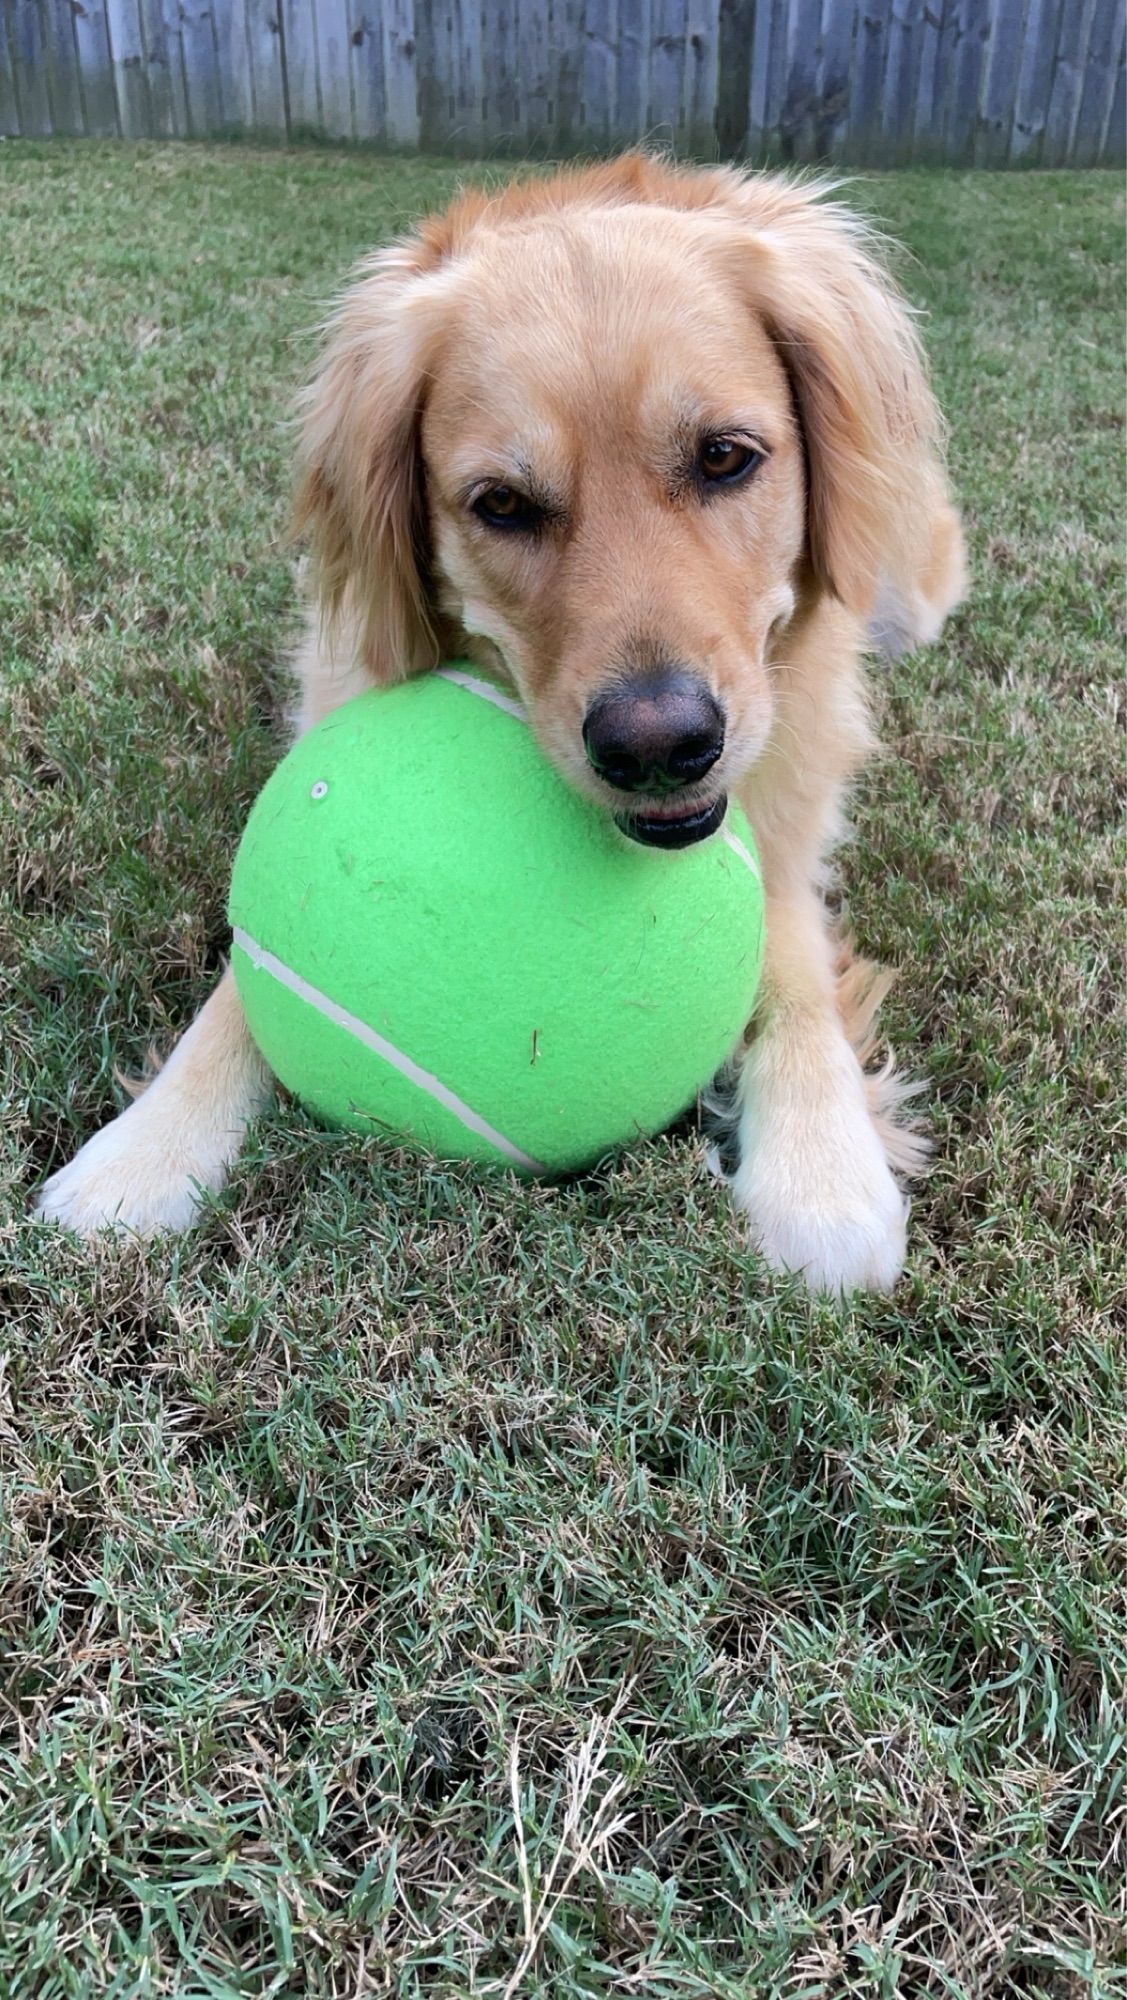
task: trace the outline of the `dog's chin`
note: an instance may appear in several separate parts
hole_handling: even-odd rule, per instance
[[[615,814],[616,823],[622,832],[639,844],[667,850],[686,848],[706,839],[719,830],[727,810],[727,795],[722,793],[716,798],[703,804],[697,803],[681,811],[643,812],[621,812]]]

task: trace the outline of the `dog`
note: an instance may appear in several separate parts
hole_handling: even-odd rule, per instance
[[[965,590],[964,543],[943,467],[942,428],[911,314],[885,269],[871,233],[826,184],[729,168],[680,168],[641,152],[608,163],[467,193],[360,267],[334,313],[302,407],[296,523],[309,542],[307,612],[295,659],[302,731],[367,687],[426,672],[444,657],[468,657],[508,679],[545,750],[568,782],[618,820],[626,837],[669,848],[710,837],[734,796],[755,828],[766,885],[766,973],[734,1078],[732,1196],[765,1260],[830,1293],[892,1288],[904,1264],[907,1204],[901,1181],[919,1162],[919,1139],[897,1114],[895,1079],[863,1068],[875,990],[863,967],[846,962],[826,902],[826,860],[841,831],[844,792],[872,745],[863,656],[931,641]],[[147,1089],[41,1189],[38,1213],[86,1234],[109,1224],[145,1235],[190,1225],[204,1190],[216,1190],[271,1090],[228,972]]]

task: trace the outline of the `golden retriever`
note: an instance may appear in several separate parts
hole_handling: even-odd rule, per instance
[[[767,968],[736,1081],[734,1199],[767,1260],[833,1292],[892,1286],[903,1264],[907,1204],[896,1174],[912,1167],[914,1139],[897,1126],[889,1084],[864,1075],[865,979],[842,971],[824,901],[824,860],[840,830],[843,792],[871,745],[862,654],[931,640],[964,588],[963,542],[942,469],[941,429],[912,320],[860,222],[815,184],[728,169],[679,169],[637,154],[490,192],[473,191],[362,266],[331,321],[322,359],[304,400],[297,521],[311,541],[311,606],[297,658],[302,729],[369,684],[424,672],[442,657],[471,656],[512,682],[546,751],[569,781],[616,816],[628,836],[666,847],[709,836],[737,796],[757,833],[767,888]],[[39,1212],[85,1232],[110,1223],[145,1233],[187,1226],[204,1189],[216,1189],[270,1088],[228,973],[147,1090],[45,1185]]]

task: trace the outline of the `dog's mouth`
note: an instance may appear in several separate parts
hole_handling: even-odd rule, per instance
[[[678,849],[687,847],[707,838],[717,831],[723,822],[727,807],[727,794],[721,793],[718,797],[702,804],[698,802],[681,808],[667,807],[640,812],[622,812],[614,814],[616,823],[623,833],[640,844],[663,849]]]

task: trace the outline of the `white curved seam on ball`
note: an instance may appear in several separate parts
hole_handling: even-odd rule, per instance
[[[264,971],[334,1024],[346,1030],[458,1119],[465,1128],[484,1138],[513,1163],[533,1173],[542,1175],[548,1171],[544,1164],[528,1154],[492,1126],[432,1073],[427,1071],[370,1026],[338,1004],[239,927],[233,927],[233,940],[256,968]]]
[[[761,871],[755,858],[744,842],[726,824],[719,829],[721,838],[730,849],[747,867],[757,882],[761,882]]]
[[[499,709],[527,725],[528,719],[527,712],[521,704],[488,682],[457,669],[444,667],[435,670],[438,676],[489,702]]]
[[[522,705],[489,683],[455,668],[443,667],[436,670],[438,676],[458,685],[526,724],[528,720],[527,712]],[[747,867],[758,882],[762,879],[758,864],[746,845],[734,832],[725,825],[719,831],[722,839]]]

